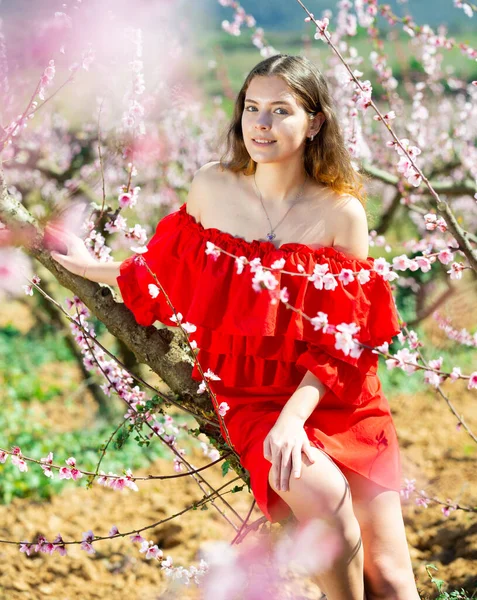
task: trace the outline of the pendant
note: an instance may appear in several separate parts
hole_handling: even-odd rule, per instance
[[[267,238],[269,241],[273,240],[276,236],[276,234],[272,232],[271,232],[267,234]]]

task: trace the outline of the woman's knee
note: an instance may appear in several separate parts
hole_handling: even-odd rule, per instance
[[[399,568],[391,557],[387,558],[382,558],[376,559],[372,567],[368,564],[365,570],[365,579],[369,600],[412,600],[418,597],[414,578],[406,568]]]
[[[316,448],[311,448],[316,462],[312,463],[303,461],[301,475],[298,479],[291,473],[287,492],[276,488],[273,474],[271,469],[269,475],[269,483],[272,488],[290,507],[298,519],[302,515],[307,515],[311,518],[318,517],[332,518],[342,523],[343,527],[349,524],[350,518],[354,516],[353,511],[351,494],[348,482],[339,468],[326,454]]]

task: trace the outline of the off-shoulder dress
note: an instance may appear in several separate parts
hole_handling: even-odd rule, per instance
[[[328,454],[336,464],[352,470],[388,489],[399,491],[401,483],[401,464],[398,440],[389,405],[377,374],[378,355],[366,347],[358,357],[347,348],[341,349],[332,328],[315,328],[315,323],[302,316],[315,317],[321,312],[327,314],[329,325],[356,323],[360,328],[355,338],[369,346],[381,345],[400,332],[395,304],[390,285],[374,268],[374,258],[356,259],[332,247],[313,248],[302,243],[285,243],[277,249],[272,242],[255,240],[250,242],[215,228],[206,228],[187,212],[185,202],[179,209],[160,220],[144,254],[132,256],[122,262],[117,282],[125,304],[133,313],[138,324],[148,326],[157,321],[169,326],[179,326],[170,318],[173,314],[162,292],[154,299],[147,288],[154,280],[142,262],[146,261],[167,293],[177,312],[182,314],[182,323],[189,322],[198,328],[189,338],[196,341],[199,349],[197,358],[204,372],[209,369],[221,379],[208,381],[219,403],[226,402],[230,407],[224,419],[231,440],[244,468],[249,471],[251,488],[258,505],[270,522],[281,521],[291,514],[288,506],[267,483],[271,463],[263,457],[263,441],[308,369],[327,387],[326,392],[304,426],[309,442]],[[274,272],[278,285],[272,293],[267,289],[255,290],[252,285],[253,274],[249,265],[239,269],[235,258],[224,253],[216,257],[206,251],[212,247],[209,242],[237,257],[257,259],[264,268],[277,263],[284,271],[302,275]],[[273,303],[273,293],[287,293],[288,303],[298,310],[292,310],[279,300]],[[191,373],[198,383],[202,378],[196,365]],[[343,278],[332,278],[329,274],[338,274],[347,269]],[[314,273],[322,273],[313,280],[308,277]]]

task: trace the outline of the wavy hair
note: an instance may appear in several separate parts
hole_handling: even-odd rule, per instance
[[[219,163],[234,172],[243,172],[246,176],[255,173],[257,164],[250,156],[245,146],[241,124],[246,92],[253,78],[257,76],[279,76],[288,84],[297,101],[311,118],[319,112],[323,112],[326,119],[312,141],[307,137],[304,155],[304,166],[308,176],[329,187],[339,194],[350,194],[359,199],[364,206],[366,202],[366,193],[364,187],[365,177],[353,168],[350,154],[346,148],[343,136],[336,114],[333,100],[329,91],[326,79],[316,66],[307,57],[278,54],[259,62],[248,74],[236,99],[231,121],[224,134],[222,141],[226,146]]]

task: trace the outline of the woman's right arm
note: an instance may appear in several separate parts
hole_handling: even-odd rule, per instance
[[[52,258],[66,269],[75,274],[93,281],[110,285],[117,285],[117,278],[120,274],[121,261],[101,262],[96,260],[89,252],[81,238],[71,233],[50,225],[46,227],[45,236],[45,240],[48,245],[54,244],[55,241],[59,241],[67,250],[67,254],[60,253],[56,251],[51,251]]]
[[[58,228],[52,225],[47,225],[45,232],[45,247],[53,248],[55,241],[59,241],[67,250],[67,254],[51,251],[52,258],[72,273],[96,282],[111,285],[117,285],[117,279],[120,274],[120,268],[121,262],[116,261],[106,262],[99,262],[89,252],[82,239],[74,234]],[[201,208],[210,193],[214,172],[219,163],[215,160],[202,166],[195,174],[191,183],[187,199],[188,212],[200,223]]]
[[[117,281],[116,281],[120,274],[120,267],[121,263],[120,261],[102,262],[98,262],[86,265],[82,276],[87,279],[100,283],[104,283],[110,285],[117,285]]]

